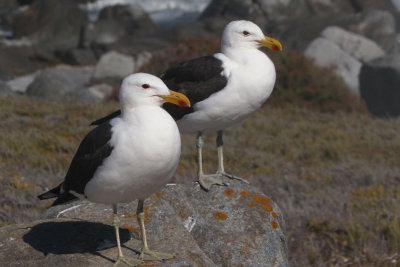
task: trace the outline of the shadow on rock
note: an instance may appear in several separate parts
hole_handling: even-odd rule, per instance
[[[115,232],[112,226],[99,223],[80,221],[74,221],[70,222],[47,222],[36,225],[26,234],[23,236],[23,240],[37,250],[43,253],[46,255],[50,253],[55,254],[69,254],[90,252],[96,254],[97,251],[116,246]],[[128,230],[120,229],[121,244],[130,240],[130,235]]]

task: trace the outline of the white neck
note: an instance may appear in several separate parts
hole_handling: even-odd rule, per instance
[[[273,65],[272,61],[269,58],[266,54],[259,50],[255,48],[249,48],[237,47],[235,48],[222,48],[222,53],[229,58],[239,64],[244,65],[254,65],[256,61],[257,62],[263,62],[269,65]]]

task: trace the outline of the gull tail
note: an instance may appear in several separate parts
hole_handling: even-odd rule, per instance
[[[59,197],[62,195],[62,191],[63,183],[61,183],[61,184],[54,188],[38,196],[39,199],[41,200],[48,199],[52,198]]]
[[[68,192],[65,192],[63,188],[63,183],[60,184],[60,185],[38,196],[39,199],[42,200],[53,198],[57,198],[52,204],[52,206],[63,204],[65,204],[74,200],[78,199],[77,197]]]

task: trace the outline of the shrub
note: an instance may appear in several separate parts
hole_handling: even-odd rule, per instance
[[[356,111],[366,112],[365,104],[361,102],[357,96],[353,95],[340,77],[336,75],[332,68],[319,68],[309,59],[299,52],[290,51],[279,53],[270,53],[271,58],[275,64],[277,75],[276,85],[272,95],[268,101],[269,104],[276,106],[283,106],[288,104],[323,112],[330,112],[343,111],[347,112]]]

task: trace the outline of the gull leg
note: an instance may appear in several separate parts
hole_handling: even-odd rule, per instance
[[[207,191],[210,189],[213,184],[220,185],[224,185],[221,175],[206,175],[203,173],[202,162],[202,150],[204,143],[202,139],[202,134],[200,131],[197,136],[196,144],[197,148],[198,156],[198,181],[202,188]]]
[[[218,169],[216,174],[218,174],[224,177],[226,177],[230,179],[234,179],[239,180],[248,184],[250,183],[246,180],[242,178],[226,173],[224,169],[223,156],[223,132],[221,129],[217,134],[216,145],[217,143],[218,157]]]
[[[141,263],[143,262],[141,261],[136,259],[130,258],[125,258],[123,255],[120,243],[120,239],[119,230],[120,221],[117,212],[117,204],[113,204],[113,224],[115,229],[118,248],[118,258],[114,265],[114,267],[115,267],[136,266]]]
[[[144,204],[144,200],[139,199],[138,201],[137,212],[137,217],[141,231],[142,237],[142,241],[143,245],[140,256],[139,257],[140,260],[157,260],[172,259],[173,255],[168,253],[164,253],[151,251],[148,247],[146,234],[144,222],[144,213],[143,208]]]

